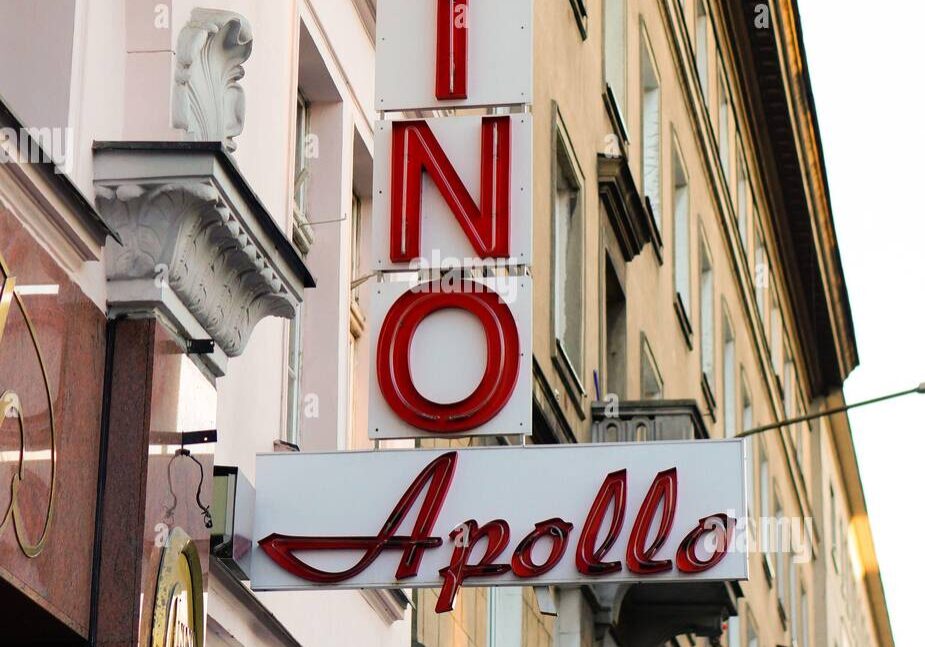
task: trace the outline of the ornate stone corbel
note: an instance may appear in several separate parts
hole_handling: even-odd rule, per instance
[[[245,100],[243,89],[238,82],[244,75],[243,63],[251,56],[253,37],[250,23],[240,14],[223,10],[195,8],[189,21],[183,28],[178,36],[172,115],[173,126],[185,130],[193,141],[220,141],[229,152],[237,149],[233,138],[243,131]]]
[[[268,316],[293,318],[305,288],[315,284],[303,261],[240,174],[236,166],[217,143],[162,142],[158,143],[97,143],[95,153],[97,206],[105,222],[121,237],[121,244],[111,241],[105,249],[110,316],[162,316],[180,338],[187,340],[214,339],[215,354],[201,358],[216,375],[223,375],[226,358],[241,355],[256,324]]]
[[[250,239],[242,225],[220,200],[217,189],[208,183],[189,182],[156,186],[122,185],[114,190],[105,188],[98,189],[98,205],[106,220],[122,237],[123,246],[112,245],[107,248],[107,274],[110,281],[148,279],[156,283],[165,282],[228,357],[240,356],[255,325],[266,316],[294,317],[296,300],[282,289],[282,281]]]

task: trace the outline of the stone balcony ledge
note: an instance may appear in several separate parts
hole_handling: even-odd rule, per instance
[[[689,399],[680,400],[653,400],[623,401],[613,404],[606,401],[592,401],[592,442],[672,441],[708,439],[709,435],[697,401]],[[613,414],[609,413],[612,409],[616,409]]]

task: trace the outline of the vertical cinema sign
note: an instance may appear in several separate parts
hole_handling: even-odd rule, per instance
[[[374,287],[371,320],[374,350],[370,389],[369,433],[374,439],[425,436],[522,434],[530,432],[531,317],[532,285],[527,269],[532,261],[532,118],[526,108],[532,100],[532,0],[381,0],[378,8],[376,106],[386,117],[376,126],[373,219],[373,266],[386,277]],[[392,118],[396,111],[478,108],[482,114],[415,119]],[[416,281],[393,279],[425,267]],[[504,270],[485,272],[486,265]]]

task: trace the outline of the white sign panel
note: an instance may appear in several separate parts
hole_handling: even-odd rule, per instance
[[[379,0],[377,8],[376,91],[376,109],[381,111],[525,104],[532,103],[533,57],[532,0]]]
[[[532,116],[527,113],[502,116],[480,116],[379,122],[376,127],[373,214],[373,268],[379,270],[402,270],[411,264],[468,266],[505,261],[513,264],[530,265],[532,257],[532,193],[533,171]]]
[[[520,435],[531,434],[532,328],[532,279],[528,276],[508,276],[469,280],[457,271],[426,281],[381,281],[374,286],[370,319],[374,357],[370,372],[369,401],[369,437],[373,439],[432,437]]]
[[[423,587],[441,588],[437,611],[449,611],[460,586],[583,584],[598,582],[675,582],[747,579],[747,550],[741,535],[746,528],[745,446],[742,440],[703,441],[333,453],[258,455],[256,477],[257,497],[251,586],[256,590]]]

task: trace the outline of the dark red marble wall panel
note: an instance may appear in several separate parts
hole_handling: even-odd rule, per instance
[[[0,420],[0,576],[85,637],[88,630],[98,468],[100,428],[105,361],[105,317],[11,213],[0,207],[0,253],[5,267],[0,271],[0,289],[7,285],[7,314],[0,341],[0,406],[4,415]],[[15,281],[16,292],[9,292]]]

